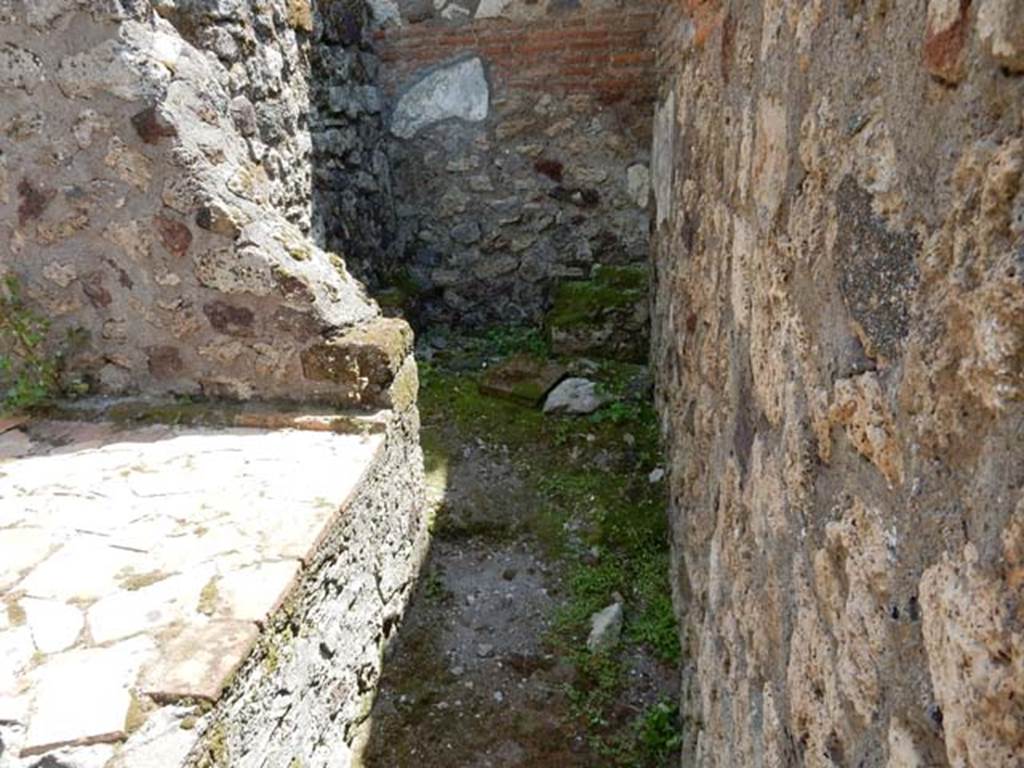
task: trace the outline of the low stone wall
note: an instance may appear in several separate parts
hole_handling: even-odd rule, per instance
[[[417,412],[413,409],[386,420],[386,440],[380,455],[345,508],[338,526],[325,539],[297,591],[265,631],[257,649],[235,676],[231,687],[202,724],[201,735],[187,763],[198,768],[295,768],[345,768],[353,761],[352,746],[373,702],[386,644],[395,636],[427,549],[427,534]]]
[[[61,419],[0,426],[0,493],[6,498],[0,516],[0,651],[0,767],[13,768],[183,768],[187,766],[348,767],[356,734],[371,704],[386,644],[394,636],[421,565],[427,538],[416,407],[367,415],[301,411],[249,404],[223,410],[208,404],[101,400],[65,408]],[[105,502],[94,504],[99,487]]]
[[[648,167],[654,52],[650,39],[658,3],[593,2],[529,4],[520,2],[449,3],[438,10],[413,2],[398,2],[395,22],[376,34],[383,67],[382,84],[388,95],[393,165],[403,268],[391,274],[398,290],[390,297],[423,319],[470,326],[512,321],[539,322],[549,307],[554,289],[561,281],[588,279],[594,266],[644,263],[647,251]],[[642,312],[634,331],[643,337],[646,317]]]
[[[654,166],[658,229],[654,339],[659,403],[671,456],[671,507],[676,558],[674,577],[684,650],[686,765],[740,765],[1017,767],[1024,754],[1024,636],[1021,579],[1024,556],[1024,156],[1024,6],[1013,0],[887,2],[740,2],[687,0],[671,4],[659,25],[666,81],[657,115]]]

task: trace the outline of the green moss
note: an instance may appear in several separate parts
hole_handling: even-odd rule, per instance
[[[201,590],[197,607],[197,612],[207,616],[211,616],[216,612],[219,601],[219,590],[217,585],[219,577],[214,575]]]
[[[216,722],[207,732],[205,740],[205,752],[198,762],[199,768],[227,768],[230,764],[230,751],[227,740],[226,726],[221,722]]]
[[[397,288],[388,288],[374,292],[373,297],[382,309],[386,309],[401,310],[407,305],[408,299],[404,292]]]
[[[647,291],[648,274],[645,267],[601,267],[595,271],[592,279],[585,281],[567,281],[560,284],[556,290],[551,311],[546,319],[550,328],[567,328],[595,324],[611,310],[632,307]]]
[[[26,613],[24,609],[16,599],[11,599],[7,604],[6,610],[9,624],[15,627],[24,625],[27,620]]]
[[[447,349],[435,355],[435,364],[421,364],[422,437],[429,471],[445,475],[466,446],[478,440],[503,447],[528,486],[540,496],[541,503],[520,522],[555,562],[561,561],[567,590],[548,641],[551,649],[574,663],[578,678],[568,691],[574,714],[593,736],[591,748],[606,759],[606,765],[659,766],[666,763],[662,753],[675,747],[663,722],[672,713],[650,712],[649,722],[625,720],[617,713],[626,679],[622,666],[615,658],[583,652],[591,614],[607,606],[616,592],[624,596],[627,609],[623,643],[643,646],[667,664],[679,660],[680,651],[669,582],[669,543],[664,484],[650,484],[648,473],[662,462],[657,416],[652,403],[637,394],[646,369],[629,363],[602,362],[588,376],[615,399],[611,405],[588,418],[558,418],[483,394],[478,390],[479,365],[465,365],[467,348],[476,359],[492,360],[487,337],[466,342],[451,338]],[[579,545],[599,551],[596,561],[580,558]],[[470,533],[492,537],[508,535],[508,531],[475,530]],[[425,589],[438,597],[439,585],[428,580]],[[599,461],[613,458],[596,471]]]
[[[273,674],[279,667],[288,648],[294,639],[294,633],[290,621],[284,621],[278,629],[267,636],[264,647],[263,658],[264,670],[269,674]]]
[[[168,575],[158,570],[140,574],[137,574],[128,570],[119,575],[119,583],[122,588],[128,591],[136,591],[156,583],[166,578]]]
[[[124,727],[126,733],[130,734],[138,730],[145,723],[147,716],[147,704],[133,691],[130,695],[130,701],[128,710],[126,714]]]
[[[220,403],[205,402],[180,401],[156,404],[145,402],[127,402],[114,405],[106,412],[105,417],[116,425],[123,426],[142,424],[201,425],[219,425],[230,419],[230,415],[239,409],[237,405]]]

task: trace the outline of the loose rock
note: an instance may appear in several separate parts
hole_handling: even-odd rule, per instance
[[[587,648],[592,653],[598,653],[609,650],[617,645],[620,639],[623,622],[623,605],[617,601],[591,617],[591,629],[587,642]]]
[[[550,414],[561,413],[576,415],[587,415],[596,411],[607,402],[607,398],[598,393],[596,384],[588,379],[576,378],[569,378],[558,385],[548,396],[544,406],[544,413]]]

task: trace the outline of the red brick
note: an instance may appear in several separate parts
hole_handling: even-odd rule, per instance
[[[610,61],[612,65],[629,64],[652,64],[655,60],[655,52],[652,48],[647,50],[636,51],[621,53],[614,53],[610,54]]]

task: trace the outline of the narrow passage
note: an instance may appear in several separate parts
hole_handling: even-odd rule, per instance
[[[649,376],[645,367],[609,361],[553,360],[537,332],[505,329],[477,338],[458,338],[439,332],[425,334],[420,346],[422,435],[433,507],[433,547],[413,603],[385,666],[379,694],[365,733],[366,767],[665,766],[678,763],[677,681],[678,643],[670,596],[664,489]],[[541,371],[590,380],[603,405],[588,415],[544,414],[539,406],[525,404],[537,394],[520,370],[531,362]],[[603,610],[607,621],[594,632],[591,617]],[[487,393],[504,387],[513,400]]]

